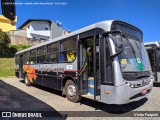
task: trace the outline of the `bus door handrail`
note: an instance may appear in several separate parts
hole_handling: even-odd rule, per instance
[[[79,75],[83,75],[82,74],[87,67],[88,64],[87,63],[81,68],[80,73]]]

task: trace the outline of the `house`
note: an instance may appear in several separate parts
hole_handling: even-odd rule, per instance
[[[10,21],[10,20],[1,15],[0,16],[0,28],[3,32],[7,32],[11,30],[16,30],[17,16],[16,19],[14,21]]]
[[[53,22],[47,19],[29,19],[21,25],[18,29],[19,30],[12,30],[8,32],[8,36],[9,35],[11,40],[11,44],[18,45],[32,45],[32,46],[46,41],[52,39],[53,39],[60,36],[65,35],[69,33],[70,33],[70,31],[64,30],[62,30],[62,25],[58,22]]]
[[[35,40],[33,39],[40,40],[48,40],[50,38],[51,32],[51,26],[52,22],[50,20],[44,19],[29,19],[21,25],[18,29],[21,30],[26,30],[28,40],[29,39]]]

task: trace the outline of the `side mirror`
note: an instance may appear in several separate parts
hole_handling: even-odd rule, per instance
[[[9,19],[9,20],[14,21],[16,16],[15,7],[15,0],[1,0],[2,12],[3,16],[4,16]]]
[[[108,37],[109,36],[113,41],[115,45],[116,49],[116,53],[110,55],[111,58],[113,58],[119,55],[123,50],[123,46],[122,35],[121,31],[111,31],[103,33],[103,37]]]
[[[121,49],[119,50],[114,54],[109,56],[112,58],[115,58],[117,56],[121,53],[123,49]]]

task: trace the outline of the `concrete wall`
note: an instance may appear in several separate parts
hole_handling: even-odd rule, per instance
[[[8,34],[9,35],[11,40],[11,44],[16,45],[28,45],[27,39],[26,35],[27,37],[26,30],[16,30],[14,31],[9,31]]]
[[[42,43],[46,41],[47,41],[49,40],[45,40],[33,39],[27,39],[28,43],[28,45],[34,46],[35,45]]]
[[[39,40],[35,39],[27,38],[27,34],[26,30],[17,30],[15,31],[9,31],[8,34],[11,40],[11,44],[14,45],[31,45],[32,46],[43,42],[46,40]]]

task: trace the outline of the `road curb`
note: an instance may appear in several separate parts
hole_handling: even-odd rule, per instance
[[[11,78],[15,78],[17,76],[9,76],[5,77],[0,77],[0,79]]]

